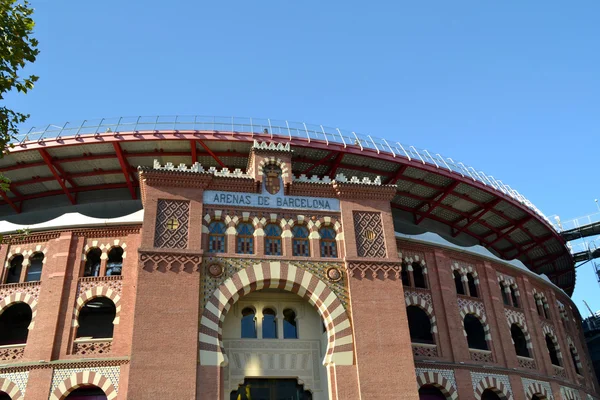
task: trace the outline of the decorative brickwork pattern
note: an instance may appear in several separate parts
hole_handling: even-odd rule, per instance
[[[401,279],[401,263],[394,263],[380,262],[374,263],[366,262],[362,263],[351,263],[347,264],[348,270],[350,275],[356,278],[363,279],[378,279],[383,280],[388,279],[397,280]]]
[[[581,400],[578,390],[570,388],[570,387],[561,386],[560,389],[562,400]]]
[[[458,295],[457,298],[458,308],[461,310],[477,310],[481,314],[485,314],[485,308],[483,302],[464,295]]]
[[[521,378],[526,397],[526,399],[532,399],[533,395],[537,395],[539,397],[544,397],[548,400],[552,400],[554,399],[550,384],[547,382],[529,379],[527,378]]]
[[[357,251],[359,257],[386,258],[386,251],[385,242],[381,217],[381,213],[373,212],[354,212],[353,214]]]
[[[503,400],[513,400],[512,390],[508,376],[506,375],[493,374],[477,372],[471,372],[472,384],[476,399],[481,399],[483,392],[487,389],[491,389]]]
[[[98,297],[105,297],[113,301],[116,309],[116,314],[113,323],[115,325],[119,324],[121,305],[121,297],[119,293],[106,286],[96,286],[84,292],[78,296],[74,310],[72,326],[77,328],[79,325],[78,318],[81,310],[86,303],[91,300]]]
[[[534,359],[527,357],[517,356],[519,366],[526,369],[535,370],[537,367]]]
[[[164,200],[159,199],[157,209],[154,244],[154,247],[161,248],[176,248],[183,249],[187,248],[188,238],[189,206],[189,201]]]
[[[480,362],[493,363],[494,361],[492,352],[490,351],[485,350],[469,349],[471,361]]]
[[[438,357],[438,353],[437,346],[435,345],[421,344],[417,344],[413,343],[412,345],[413,355],[415,357]]]
[[[430,385],[436,387],[443,393],[447,400],[458,400],[458,393],[456,389],[456,385],[453,370],[441,370],[421,368],[416,368],[416,377],[418,386],[421,387],[426,385]]]
[[[15,384],[20,392],[24,395],[26,391],[29,375],[29,371],[16,371],[14,372],[8,372],[0,373],[0,378],[11,382]],[[6,392],[4,389],[0,388],[0,389]],[[13,396],[13,400],[16,398]]]
[[[0,361],[10,361],[8,362],[16,361],[22,359],[24,355],[25,345],[14,345],[16,346],[4,347],[0,348]]]
[[[485,315],[484,307],[482,302],[473,300],[469,298],[461,296],[458,296],[458,303],[461,320],[463,321],[467,314],[471,314],[478,318],[483,326],[485,334],[485,338],[489,344],[492,340],[489,324],[487,322],[486,313]],[[467,337],[467,332],[463,328],[464,336]]]
[[[111,290],[120,296],[122,295],[122,276],[118,275],[114,276],[92,277],[84,277],[79,279],[78,287],[77,292],[77,298],[83,293],[94,289],[98,287],[104,287]]]
[[[349,297],[343,264],[339,263],[331,262],[292,261],[288,261],[289,264],[307,271],[316,276],[323,282],[327,284],[328,288],[335,294],[343,305],[345,309],[348,309]],[[203,307],[221,284],[241,270],[256,265],[262,261],[258,259],[244,259],[220,257],[209,257],[204,260],[204,269],[207,273],[212,264],[217,264],[222,267],[223,272],[218,276],[214,276],[209,273],[202,274],[202,279]],[[331,280],[326,273],[331,269],[336,269],[341,275],[340,279]]]
[[[40,290],[40,282],[39,281],[35,282],[26,282],[22,283],[6,284],[0,285],[0,300],[1,300],[14,294],[19,293],[27,295],[36,300],[38,299]]]
[[[112,344],[112,340],[105,340],[101,341],[85,341],[75,342],[73,348],[73,354],[80,355],[103,355],[111,352]]]
[[[54,369],[53,373],[50,400],[63,400],[70,393],[79,387],[87,385],[93,385],[102,389],[106,395],[108,400],[112,400],[117,397],[120,371],[120,366],[106,366],[104,367],[80,368],[74,368]]]
[[[567,377],[566,372],[564,368],[559,366],[553,365],[552,368],[553,366],[554,375],[559,378],[565,380],[567,380]]]
[[[199,272],[201,257],[197,255],[177,254],[168,254],[144,252],[139,254],[139,264],[141,268],[150,271],[157,271],[164,272],[168,271],[179,272],[183,271],[194,272]]]
[[[350,365],[354,363],[353,335],[348,315],[342,303],[323,281],[307,271],[290,264],[275,262],[257,264],[241,270],[221,284],[209,300],[204,309],[201,320],[200,333],[200,364],[207,366],[211,365],[218,366],[227,364],[227,359],[224,353],[221,339],[222,335],[222,324],[229,309],[240,297],[256,290],[267,288],[277,288],[295,293],[309,301],[317,310],[324,320],[328,336],[328,347],[323,364]]]
[[[1,391],[9,395],[12,400],[23,400],[29,372],[20,372],[14,373],[0,374],[0,391]],[[23,382],[23,376],[24,378],[24,384],[18,384]]]
[[[101,252],[100,260],[108,259],[108,254],[113,248],[117,247],[121,247],[123,250],[122,258],[125,259],[127,255],[127,243],[124,242],[122,237],[119,239],[87,239],[84,249],[82,257],[82,263],[85,264],[89,251],[95,248],[99,249]]]
[[[39,282],[32,282],[33,285],[27,284],[14,284],[17,285],[23,285],[22,290],[15,289],[13,293],[5,297],[0,300],[0,314],[10,306],[14,303],[25,303],[29,305],[32,311],[32,317],[31,322],[28,328],[30,330],[34,327],[35,319],[37,312],[37,297],[39,293]],[[32,286],[38,287],[34,290]],[[33,292],[33,294],[29,294],[29,292]]]

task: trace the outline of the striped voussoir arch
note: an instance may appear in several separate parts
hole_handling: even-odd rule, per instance
[[[526,340],[526,345],[528,349],[533,349],[531,337],[526,327],[526,325],[522,319],[517,317],[513,314],[512,314],[507,317],[509,327],[509,331],[511,327],[512,329],[512,325],[515,324],[522,330]]]
[[[512,394],[506,387],[503,383],[494,377],[489,376],[480,380],[477,385],[474,391],[476,399],[481,399],[482,395],[485,390],[489,389],[493,391],[503,400],[513,400]]]
[[[288,263],[272,262],[265,262],[240,270],[217,288],[207,303],[202,314],[199,339],[200,349],[200,363],[205,366],[221,366],[228,365],[222,342],[222,325],[226,314],[233,304],[241,297],[254,291],[269,288],[277,288],[295,293],[304,298],[317,309],[324,320],[328,335],[328,347],[323,363],[327,365],[352,365],[354,361],[353,337],[349,318],[343,305],[334,292],[329,289],[325,283],[309,272]]]
[[[487,322],[486,316],[476,307],[470,304],[461,308],[460,311],[461,318],[463,321],[467,314],[471,314],[477,317],[482,324],[484,329],[485,334],[485,338],[488,342],[492,340],[489,324]],[[467,333],[463,326],[463,331],[466,338]]]
[[[569,388],[565,387],[561,387],[560,392],[561,392],[561,396],[563,400],[580,400],[578,395],[576,389]]]
[[[5,393],[9,395],[12,400],[23,400],[24,398],[22,393],[14,382],[8,379],[4,378],[0,378],[0,391]]]
[[[545,399],[549,400],[553,398],[551,394],[549,393],[548,392],[546,388],[539,383],[537,382],[532,382],[526,389],[526,396],[528,400],[532,399],[534,395],[540,396],[540,395],[544,397]]]
[[[115,319],[112,321],[115,325],[119,324],[121,305],[120,296],[117,292],[107,287],[103,286],[98,286],[93,288],[86,291],[78,297],[76,303],[73,316],[73,327],[79,327],[78,318],[79,314],[82,308],[86,303],[92,299],[99,297],[104,297],[108,298],[113,301],[116,309]]]
[[[456,389],[449,380],[444,377],[439,373],[427,371],[428,372],[423,372],[417,375],[417,383],[420,388],[426,385],[430,385],[436,387],[443,393],[447,400],[458,400],[458,393]]]
[[[93,371],[81,371],[73,374],[58,385],[52,393],[49,400],[64,400],[70,393],[78,388],[85,386],[96,386],[103,390],[108,400],[114,400],[117,396],[117,391],[111,381],[106,377]]]
[[[428,315],[430,320],[433,334],[438,332],[437,327],[436,319],[434,314],[433,309],[424,299],[420,298],[416,295],[411,294],[405,296],[405,300],[406,306],[416,306],[420,308]]]
[[[29,294],[21,292],[17,292],[3,298],[0,302],[0,314],[4,312],[8,307],[15,303],[25,303],[29,305],[31,309],[32,314],[31,322],[27,329],[32,329],[34,326],[35,318],[37,314],[37,299],[33,296]]]

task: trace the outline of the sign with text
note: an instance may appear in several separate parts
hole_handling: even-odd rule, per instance
[[[329,211],[340,211],[340,199],[299,196],[285,196],[281,194],[282,191],[275,195],[263,194],[237,193],[218,191],[205,191],[203,197],[204,204],[211,205],[236,206],[271,208],[302,209]]]

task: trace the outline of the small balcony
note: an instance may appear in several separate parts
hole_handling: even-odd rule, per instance
[[[534,370],[537,368],[536,365],[535,360],[532,358],[520,356],[517,356],[519,367],[527,369]]]
[[[25,343],[17,344],[6,345],[0,346],[0,361],[16,361],[22,359],[24,355]]]
[[[470,357],[472,361],[478,362],[493,363],[494,361],[492,351],[488,350],[474,349],[470,348],[472,349],[469,349],[470,353]]]
[[[416,358],[431,357],[438,357],[437,345],[433,344],[417,343],[412,343],[413,356]]]
[[[84,337],[75,339],[73,349],[73,355],[104,355],[110,353],[112,345],[113,338],[94,338]]]

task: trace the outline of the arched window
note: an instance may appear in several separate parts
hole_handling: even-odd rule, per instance
[[[577,374],[582,375],[579,366],[578,355],[576,350],[572,344],[570,347],[570,354],[572,359],[573,365]]]
[[[265,234],[265,254],[278,256],[282,255],[282,250],[281,229],[278,225],[274,224],[267,224],[264,230]]]
[[[240,223],[237,228],[237,254],[254,254],[254,235],[254,227],[249,223]]]
[[[8,345],[25,344],[28,336],[28,328],[32,319],[32,311],[30,307],[27,303],[12,303],[0,316],[0,345]]]
[[[284,309],[283,314],[284,317],[283,326],[284,339],[297,339],[298,337],[296,314],[293,310],[289,309]]]
[[[511,305],[509,296],[506,290],[506,287],[504,283],[500,281],[499,285],[504,305],[508,305],[509,306]]]
[[[544,316],[546,319],[550,319],[549,308],[548,304],[545,298],[542,298],[543,308]]]
[[[413,263],[413,276],[415,287],[422,288],[427,288],[427,286],[425,276],[423,271],[423,267],[421,264],[417,263]]]
[[[79,326],[77,330],[77,338],[90,338],[94,339],[101,338],[112,338],[114,326],[113,324],[116,314],[116,308],[114,303],[108,297],[98,297],[90,300],[84,304],[79,314],[78,320]]]
[[[257,338],[256,323],[255,312],[251,307],[247,307],[242,310],[241,331],[241,338]]]
[[[208,251],[215,253],[224,253],[226,246],[226,239],[225,237],[226,227],[224,223],[220,221],[216,221],[209,224],[208,230],[209,228],[209,247]]]
[[[481,400],[502,400],[500,397],[494,390],[490,389],[487,389],[482,393]]]
[[[102,251],[98,248],[91,248],[86,255],[86,261],[84,269],[84,277],[96,277],[100,275],[101,259]]]
[[[10,262],[10,268],[8,269],[6,281],[7,284],[15,283],[19,283],[22,271],[23,255],[16,255]]]
[[[474,297],[478,297],[477,284],[476,286],[475,280],[472,273],[467,273],[467,280],[470,296]]]
[[[293,237],[292,241],[293,251],[293,255],[298,256],[309,257],[309,241],[308,239],[309,233],[308,229],[304,226],[299,225],[295,225],[292,229]]]
[[[334,230],[328,227],[324,227],[319,230],[320,238],[321,236],[320,243],[320,249],[321,257],[337,258],[337,246],[335,238],[336,235]]]
[[[517,293],[517,292],[514,286],[512,285],[511,284],[510,288],[512,304],[515,307],[520,307],[519,304]]]
[[[403,262],[401,265],[401,277],[403,286],[411,286],[410,282],[410,278],[408,270],[408,266],[407,264]]]
[[[530,357],[529,348],[528,350],[526,337],[520,327],[516,324],[511,324],[511,334],[512,340],[514,344],[517,356],[526,357]]]
[[[265,308],[263,311],[262,330],[262,339],[277,339],[277,330],[276,313],[273,309],[269,308]]]
[[[536,309],[539,316],[542,317],[544,316],[543,310],[543,306],[540,297],[534,295],[534,300],[536,305]]]
[[[534,394],[534,396],[533,394],[530,400],[547,400],[545,396],[542,396]]]
[[[407,313],[410,335],[412,343],[424,343],[433,344],[434,340],[431,327],[431,322],[429,317],[424,310],[417,306],[413,305],[407,307]]]
[[[464,319],[464,327],[467,337],[468,347],[472,349],[488,350],[487,342],[485,336],[485,332],[484,328],[482,324],[477,317],[471,314],[467,314]]]
[[[44,254],[40,252],[34,254],[29,258],[30,264],[28,270],[27,268],[26,282],[36,281],[40,281],[41,277],[42,270],[44,257]]]
[[[465,289],[463,283],[461,274],[456,270],[454,270],[453,273],[456,290],[457,294],[462,295],[466,294],[465,293]]]
[[[81,387],[75,390],[68,395],[65,400],[106,400],[107,398],[103,390],[95,386],[84,386],[86,387]]]
[[[424,385],[420,387],[418,392],[420,400],[446,400],[446,396],[442,393],[440,389],[432,385]]]
[[[123,256],[124,251],[121,247],[117,246],[111,249],[108,254],[108,260],[106,268],[106,276],[116,276],[122,274]]]
[[[545,334],[545,339],[548,351],[550,356],[551,362],[551,363],[555,365],[560,366],[560,360],[559,362],[558,352],[553,339],[552,338],[549,334]]]

